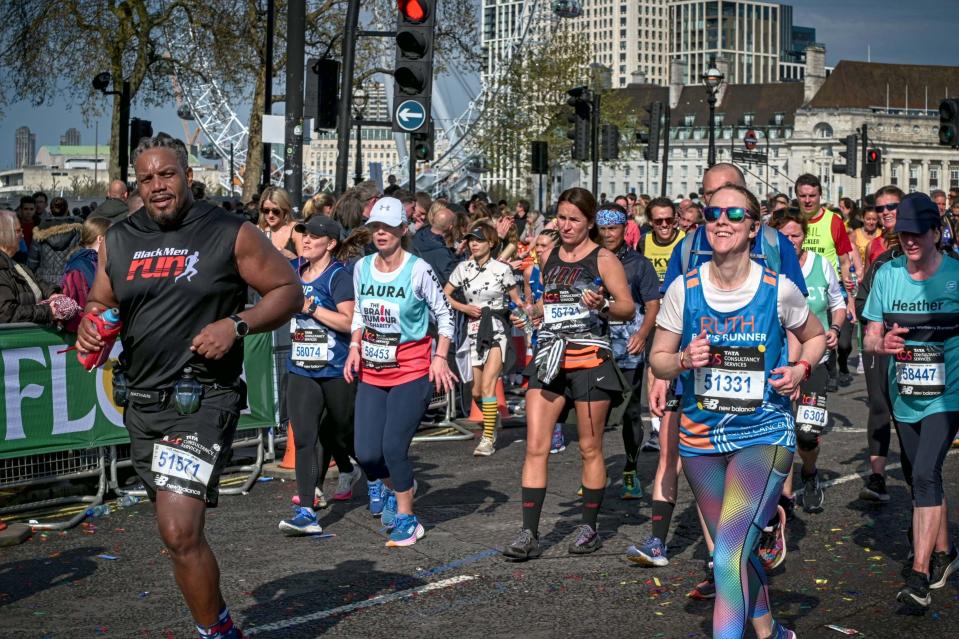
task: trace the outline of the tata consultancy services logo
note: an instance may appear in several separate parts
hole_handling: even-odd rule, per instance
[[[188,282],[198,273],[196,266],[199,260],[199,251],[190,254],[188,249],[163,248],[150,251],[138,251],[134,253],[127,275],[127,280],[174,277],[175,282],[185,277]]]

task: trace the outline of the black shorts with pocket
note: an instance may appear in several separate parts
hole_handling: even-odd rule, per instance
[[[131,444],[131,459],[136,473],[144,483],[151,501],[155,501],[157,491],[167,491],[203,500],[208,507],[217,507],[220,476],[230,457],[230,451],[241,411],[246,407],[246,387],[241,381],[235,387],[205,386],[199,410],[191,415],[180,415],[175,408],[171,396],[160,402],[145,404],[130,402],[124,412],[124,423],[129,433]]]
[[[621,380],[621,375],[611,358],[606,358],[602,363],[593,368],[561,370],[549,384],[544,384],[537,376],[535,359],[528,365],[523,374],[528,377],[528,389],[539,389],[563,396],[572,401],[600,401],[609,400],[614,402],[619,399],[625,389]]]

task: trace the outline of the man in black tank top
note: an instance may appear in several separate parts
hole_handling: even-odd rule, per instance
[[[294,271],[264,235],[250,223],[207,202],[194,202],[186,175],[187,155],[183,143],[164,134],[141,141],[133,157],[143,208],[110,228],[100,251],[98,270],[85,309],[92,314],[114,306],[120,310],[122,353],[120,359],[130,392],[123,418],[131,440],[131,459],[155,506],[161,537],[173,561],[175,576],[194,617],[200,637],[242,638],[233,623],[219,588],[217,562],[203,534],[204,510],[217,504],[219,476],[228,458],[240,412],[245,407],[246,391],[240,378],[243,360],[242,337],[251,332],[266,332],[285,324],[303,305],[302,289]],[[78,328],[78,349],[92,353],[103,346],[94,323],[86,317]],[[174,396],[173,387],[191,374],[203,389],[198,405]],[[254,307],[243,311],[248,285],[263,297]]]

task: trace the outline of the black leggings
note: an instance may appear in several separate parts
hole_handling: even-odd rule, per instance
[[[627,380],[632,386],[632,394],[623,414],[622,435],[626,457],[624,472],[633,472],[637,470],[637,461],[638,453],[643,441],[644,435],[641,406],[641,392],[643,387],[645,367],[641,362],[634,370],[626,369],[622,371]]]
[[[882,355],[878,356],[872,353],[862,352],[861,356],[863,361],[869,408],[867,423],[867,436],[869,456],[888,457],[891,434],[891,415],[888,382],[888,373],[889,357]]]
[[[897,423],[898,431],[904,455],[911,463],[911,483],[913,500],[915,507],[932,507],[939,506],[943,500],[942,466],[946,455],[959,429],[959,412],[944,412],[930,415],[915,423]]]
[[[307,506],[313,503],[315,486],[321,485],[331,458],[335,460],[339,471],[343,473],[352,472],[353,468],[350,457],[355,455],[353,448],[355,385],[349,384],[341,377],[313,378],[295,374],[288,375],[287,408],[295,438],[297,489],[301,505]]]
[[[854,331],[857,327],[848,321],[843,324],[838,337],[837,356],[839,372],[845,374],[849,374],[848,365],[848,359],[852,350],[852,340]],[[860,344],[860,351],[862,350]]]

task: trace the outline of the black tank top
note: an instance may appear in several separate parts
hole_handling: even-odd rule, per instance
[[[243,359],[242,339],[220,360],[209,360],[191,352],[191,342],[204,326],[242,310],[248,287],[238,272],[235,259],[235,242],[244,219],[206,202],[196,201],[177,228],[160,228],[144,208],[111,227],[106,235],[107,251],[106,271],[119,304],[122,327],[120,338],[123,344],[125,369],[131,388],[162,389],[173,385],[186,365],[191,365],[201,383],[231,384],[241,376]]]
[[[607,325],[598,314],[581,303],[582,292],[588,288],[595,290],[600,286],[594,283],[600,276],[598,265],[598,255],[601,247],[597,247],[577,262],[567,262],[561,259],[559,247],[550,252],[543,273],[544,328],[552,332],[569,337],[584,336],[588,334],[595,336],[605,336],[608,331]]]

